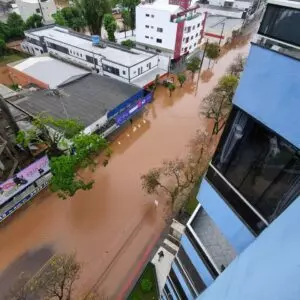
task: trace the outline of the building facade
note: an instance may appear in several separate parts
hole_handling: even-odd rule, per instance
[[[43,23],[46,24],[53,23],[53,19],[52,15],[56,13],[56,6],[54,0],[16,0],[17,8],[18,12],[21,16],[24,21],[25,21],[31,16],[34,14],[37,14],[41,16],[43,20]]]
[[[193,52],[197,47],[202,38],[205,15],[204,13],[200,13],[198,4],[194,5],[190,5],[190,1],[178,1],[156,0],[153,2],[141,2],[141,4],[136,7],[136,40],[138,48],[153,50],[163,55],[176,60],[183,56]]]
[[[197,198],[199,205],[187,224],[185,232],[181,239],[181,247],[173,264],[161,297],[163,299],[239,299],[263,299],[288,299],[272,297],[273,291],[268,295],[268,290],[254,278],[262,278],[259,267],[250,269],[249,256],[256,257],[261,256],[258,245],[263,244],[264,254],[269,268],[272,260],[274,268],[280,261],[276,259],[281,251],[272,247],[274,243],[278,246],[278,238],[281,238],[283,254],[290,252],[284,245],[284,228],[289,232],[287,225],[277,226],[282,220],[288,221],[287,213],[293,216],[292,223],[296,221],[296,213],[292,211],[293,207],[299,211],[300,179],[300,136],[299,132],[300,120],[298,112],[300,107],[299,62],[300,39],[296,32],[289,29],[300,25],[300,4],[296,2],[282,1],[269,1],[257,35],[252,43],[248,59],[233,101],[233,108],[215,153],[200,187]],[[260,296],[252,297],[243,290],[248,276],[252,282],[252,287],[261,288],[264,292]],[[292,242],[292,234],[288,233],[289,247],[299,247],[299,237]],[[275,285],[281,282],[286,282],[286,273],[277,274]],[[272,238],[269,247],[267,242],[262,242],[263,238],[270,236],[270,231]],[[275,240],[273,233],[277,227],[279,237]],[[232,293],[231,281],[235,283],[236,293]],[[216,293],[214,288],[222,286],[222,293]],[[226,294],[229,289],[233,297]],[[202,297],[202,292],[210,286]],[[292,249],[290,255],[296,255]],[[252,263],[257,266],[257,261]]]
[[[57,26],[49,26],[31,30],[25,32],[25,39],[21,45],[22,49],[26,52],[35,55],[40,55],[47,52],[53,56],[65,61],[85,68],[101,75],[105,75],[119,80],[125,82],[132,83],[144,76],[148,76],[153,80],[157,74],[162,75],[167,71],[158,68],[159,58],[157,54],[151,52],[133,48],[129,50],[129,48],[105,41],[96,43],[92,41],[92,37],[74,32],[68,29]]]

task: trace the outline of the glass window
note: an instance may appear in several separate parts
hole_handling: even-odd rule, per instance
[[[118,76],[120,75],[120,73],[119,69],[114,67],[103,64],[103,70],[107,72],[111,73]]]
[[[156,41],[158,43],[162,43],[162,39],[157,38]]]
[[[158,27],[157,30],[157,32],[163,32],[163,28]]]
[[[272,38],[295,45],[300,46],[300,31],[298,30],[300,27],[300,10],[293,8],[284,7],[271,4],[268,4],[262,21],[259,29],[258,33],[266,36]]]
[[[146,13],[146,17],[149,17],[151,15],[147,14]]]
[[[146,28],[149,28],[149,25],[145,25]]]
[[[300,157],[297,149],[279,136],[240,110],[236,109],[231,113],[231,119],[222,137],[217,150],[213,159],[213,164],[240,193],[270,222],[282,212],[300,193]]]
[[[149,39],[149,36],[145,36],[146,39]]]

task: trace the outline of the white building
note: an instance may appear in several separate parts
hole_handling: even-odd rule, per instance
[[[21,45],[24,51],[34,55],[39,55],[42,53],[47,52],[58,58],[85,68],[101,75],[106,75],[122,81],[143,86],[153,80],[157,74],[161,75],[167,72],[159,68],[159,59],[158,54],[133,48],[131,49],[106,41],[96,45],[92,43],[92,37],[74,32],[65,28],[57,26],[49,26],[27,31],[24,34],[26,38]]]
[[[53,23],[53,20],[52,15],[57,12],[54,0],[16,0],[17,10],[21,16],[24,21],[25,21],[31,16],[34,14],[38,14],[42,17],[45,24],[49,23]]]
[[[153,2],[148,2],[142,1],[136,8],[136,38],[137,46],[141,48],[155,50],[155,51],[171,58],[177,60],[184,55],[193,52],[201,40],[205,15],[204,13],[200,13],[198,4],[191,6],[189,0],[183,0],[182,2],[171,0],[156,0]]]

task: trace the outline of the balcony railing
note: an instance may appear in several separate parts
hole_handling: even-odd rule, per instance
[[[268,221],[243,197],[235,187],[231,185],[221,173],[211,164],[210,165],[206,175],[206,179],[210,182],[217,192],[221,195],[224,200],[232,209],[241,220],[255,235],[259,235],[268,225]]]

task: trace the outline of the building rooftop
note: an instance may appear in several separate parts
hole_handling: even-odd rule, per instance
[[[227,32],[231,34],[232,31],[237,29],[241,27],[243,23],[242,19],[223,17],[225,16],[217,16],[209,15],[207,18],[205,28],[205,32],[218,34],[220,35],[222,31],[225,36]],[[223,28],[223,24],[225,24],[224,27],[224,31]]]
[[[221,272],[222,266],[226,267],[233,261],[236,256],[235,250],[231,246],[221,232],[214,222],[201,206],[192,223],[192,227],[194,231],[197,235],[214,262]]]
[[[72,81],[89,73],[89,72],[83,69],[73,65],[66,63],[54,58],[45,55],[43,56],[31,57],[27,59],[9,64],[11,67],[45,83],[48,84],[51,89],[57,88],[57,86],[64,84],[70,81]]]
[[[30,114],[35,115],[44,112],[56,118],[72,118],[80,120],[87,127],[99,119],[109,111],[129,98],[133,95],[137,93],[140,89],[132,85],[118,81],[108,77],[91,74],[86,75],[86,76],[60,87],[57,94],[54,93],[50,90],[40,90],[29,94],[21,99],[14,101],[14,104]]]
[[[93,45],[91,40],[91,36],[75,33],[65,28],[57,26],[51,26],[47,27],[42,27],[38,29],[30,30],[28,32],[29,34],[41,37],[46,37],[81,49],[101,56],[108,60],[130,67],[131,66],[141,62],[156,54],[154,54],[140,50],[134,49],[129,50],[118,45],[113,46],[108,43],[105,48],[98,47]]]
[[[182,10],[179,5],[177,5],[169,4],[169,0],[157,0],[151,3],[141,3],[140,6],[142,7],[155,9],[159,10],[163,10],[168,11],[173,14],[174,13],[178,12],[178,11]]]

